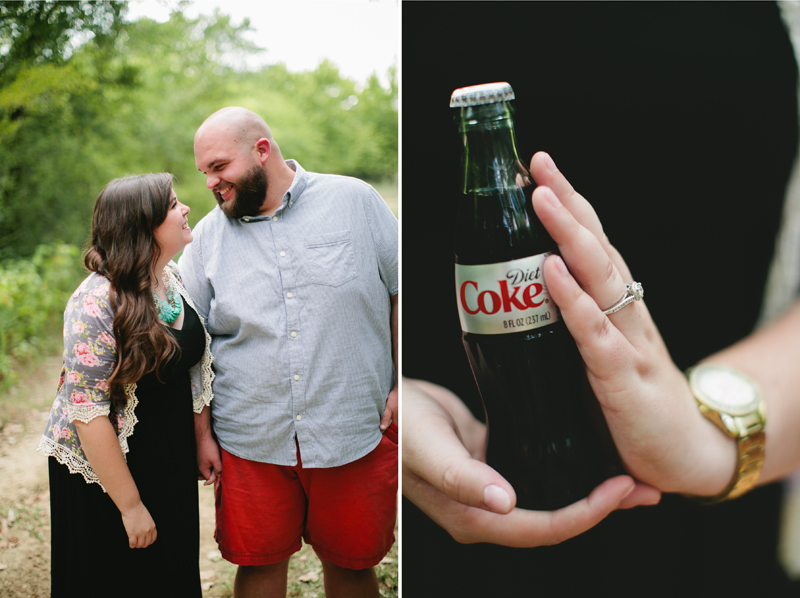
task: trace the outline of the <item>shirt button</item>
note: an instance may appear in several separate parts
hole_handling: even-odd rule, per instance
[[[281,251],[279,255],[282,257],[284,257],[286,255],[285,251]]]
[[[278,220],[277,216],[273,216],[272,219],[273,221],[277,221]]]
[[[291,332],[291,337],[293,337],[293,338],[297,336],[297,333],[295,332]]]
[[[294,379],[295,381],[299,380],[299,375],[294,375]]]
[[[302,417],[301,415],[297,415],[296,417],[297,421],[299,421],[303,418]]]
[[[289,292],[288,294],[287,292],[287,297],[289,298],[293,298],[291,297],[293,296],[291,292]]]

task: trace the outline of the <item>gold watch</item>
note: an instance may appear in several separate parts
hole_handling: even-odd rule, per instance
[[[705,363],[689,369],[687,373],[690,389],[698,403],[700,411],[705,417],[715,423],[727,436],[737,439],[738,449],[738,460],[736,472],[727,487],[719,494],[709,497],[693,497],[702,502],[710,504],[738,497],[752,489],[759,477],[764,458],[765,438],[765,405],[758,386],[748,377],[735,369],[721,365]]]

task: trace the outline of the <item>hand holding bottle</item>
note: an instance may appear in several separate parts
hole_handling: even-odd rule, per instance
[[[614,510],[658,503],[660,493],[648,485],[635,482],[628,476],[618,476],[605,481],[586,498],[560,510],[544,512],[513,508],[517,498],[511,485],[484,462],[485,426],[475,419],[460,399],[442,387],[419,380],[403,379],[404,426],[403,431],[403,494],[461,543],[488,542],[515,547],[530,547],[555,544],[584,532],[598,523]]]
[[[463,145],[464,195],[459,202],[454,242],[456,299],[462,331],[462,341],[485,408],[487,428],[486,462],[514,486],[518,507],[534,510],[557,510],[584,498],[604,480],[624,472],[600,408],[590,388],[582,358],[546,288],[542,272],[546,258],[558,248],[533,211],[530,199],[534,182],[517,154],[511,101],[515,95],[509,83],[499,82],[460,88],[452,93],[450,106],[459,110],[456,118]]]
[[[624,261],[605,236],[600,222],[590,204],[572,188],[547,154],[539,152],[531,160],[531,174],[539,185],[533,195],[534,211],[558,245],[561,257],[553,256],[546,261],[544,272],[547,286],[586,364],[589,380],[601,406],[626,469],[631,475],[664,491],[711,495],[721,491],[731,479],[736,459],[735,444],[700,414],[683,373],[675,366],[644,303],[638,301],[607,317],[602,311],[619,300],[632,278]]]

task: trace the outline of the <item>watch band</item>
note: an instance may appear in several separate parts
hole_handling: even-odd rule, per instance
[[[735,498],[742,495],[754,487],[760,475],[764,457],[765,433],[761,431],[746,437],[738,438],[738,463],[737,470],[728,486],[719,494],[709,497],[698,496],[692,497],[705,504],[712,504]],[[762,427],[760,421],[757,427]]]

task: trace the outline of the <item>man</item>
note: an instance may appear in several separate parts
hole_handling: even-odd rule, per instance
[[[397,353],[398,243],[397,220],[373,188],[358,179],[306,172],[296,161],[285,161],[264,120],[247,109],[230,107],[212,114],[197,131],[194,146],[196,161],[219,205],[195,227],[194,242],[179,261],[181,275],[211,333],[215,373],[213,415],[208,408],[197,418],[198,466],[207,483],[216,482],[217,522],[216,537],[224,558],[238,565],[234,592],[237,597],[286,596],[289,556],[301,548],[301,537],[311,544],[322,562],[326,596],[379,596],[374,568],[394,542],[397,493],[397,385],[392,360]],[[210,416],[221,451],[211,434]]]

